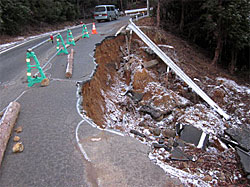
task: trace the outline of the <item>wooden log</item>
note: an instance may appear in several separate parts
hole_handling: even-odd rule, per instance
[[[72,77],[73,69],[73,65],[74,57],[73,59],[74,51],[72,48],[71,51],[69,55],[68,56],[68,61],[66,71],[65,77],[67,78],[71,78]]]
[[[6,150],[7,144],[9,140],[12,130],[15,124],[18,117],[18,116],[20,109],[20,104],[17,102],[11,102],[6,109],[4,114],[1,119],[0,124],[0,166],[3,159],[5,150]]]

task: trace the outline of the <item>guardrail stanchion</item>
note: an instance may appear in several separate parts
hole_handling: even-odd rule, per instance
[[[36,83],[45,82],[49,82],[49,81],[46,77],[41,67],[40,68],[40,64],[35,54],[32,50],[33,49],[28,49],[27,52],[26,57],[27,69],[27,73],[28,87],[30,87],[34,85]],[[38,70],[41,76],[40,77],[38,76],[33,76],[32,78],[32,75],[31,71],[33,68]],[[31,58],[33,58],[35,62],[35,64],[31,64]],[[46,85],[48,85],[47,83]]]
[[[63,39],[60,33],[59,32],[56,39],[57,43],[57,51],[59,51],[58,54],[59,56],[61,53],[68,54],[68,52]],[[61,44],[63,47],[60,48]]]
[[[71,43],[74,47],[75,45],[75,41],[71,30],[69,28],[67,31],[67,39],[66,44],[71,45]]]

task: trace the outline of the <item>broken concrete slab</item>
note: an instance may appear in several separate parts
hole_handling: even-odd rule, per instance
[[[237,154],[239,155],[241,164],[243,169],[247,175],[249,178],[250,176],[250,152],[246,152],[243,150],[237,147],[236,148]]]
[[[178,134],[180,135],[180,139],[186,142],[193,144],[198,148],[204,149],[206,146],[208,142],[209,135],[204,132],[201,130],[194,127],[190,125],[183,125],[180,123],[176,125],[176,129]]]
[[[250,138],[249,133],[250,135],[250,129],[245,125],[243,125],[239,128],[233,128],[225,130],[225,133],[230,136],[232,140],[234,140],[239,143],[240,146],[248,150],[249,152],[250,150]]]
[[[191,160],[192,162],[193,158],[194,157],[185,154],[180,148],[176,147],[175,146],[171,153],[170,158],[171,160],[184,161],[189,161]]]
[[[159,63],[159,61],[155,59],[153,60],[147,61],[143,63],[144,68],[149,68],[153,67]]]

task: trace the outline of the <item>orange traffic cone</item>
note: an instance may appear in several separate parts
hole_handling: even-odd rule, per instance
[[[97,29],[96,31],[95,23],[93,23],[92,32],[92,34],[98,34]]]

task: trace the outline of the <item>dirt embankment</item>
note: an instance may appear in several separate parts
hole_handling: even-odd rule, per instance
[[[223,185],[227,186],[231,184],[242,185],[246,184],[247,179],[239,163],[234,149],[223,147],[217,137],[223,134],[225,129],[237,124],[250,124],[249,120],[250,118],[249,107],[250,103],[249,96],[249,88],[245,86],[240,86],[234,81],[238,81],[229,75],[224,71],[209,65],[211,60],[199,48],[188,43],[170,33],[156,29],[149,24],[152,20],[145,19],[136,24],[143,25],[142,29],[185,73],[221,107],[232,117],[230,121],[225,121],[214,111],[176,75],[172,71],[168,72],[167,66],[133,33],[131,47],[128,53],[126,42],[126,35],[120,35],[115,38],[111,38],[104,40],[101,44],[97,46],[95,56],[98,66],[97,71],[92,80],[83,85],[82,91],[83,95],[83,107],[87,114],[99,127],[118,129],[131,136],[135,136],[139,140],[152,146],[151,158],[157,160],[163,164],[172,166],[188,173],[193,176],[182,176],[184,182],[188,177],[190,182],[184,184],[190,185],[204,181],[208,184],[215,185]],[[180,141],[180,137],[175,133],[175,128],[178,123],[189,125],[201,130],[209,135],[209,147],[205,150],[198,149]],[[186,160],[191,158],[197,161],[190,160],[185,162],[179,162],[172,159],[176,150],[187,156]],[[178,149],[175,148],[176,144]]]
[[[99,126],[104,128],[106,127],[105,122],[103,115],[106,109],[105,104],[105,99],[102,92],[107,92],[110,88],[113,83],[114,77],[116,73],[116,67],[119,63],[121,59],[120,46],[124,45],[124,36],[118,36],[115,40],[111,38],[104,40],[101,44],[97,46],[95,54],[96,62],[98,65],[97,71],[92,80],[84,85],[82,91],[83,91],[84,99],[83,106],[86,111],[88,116]]]

